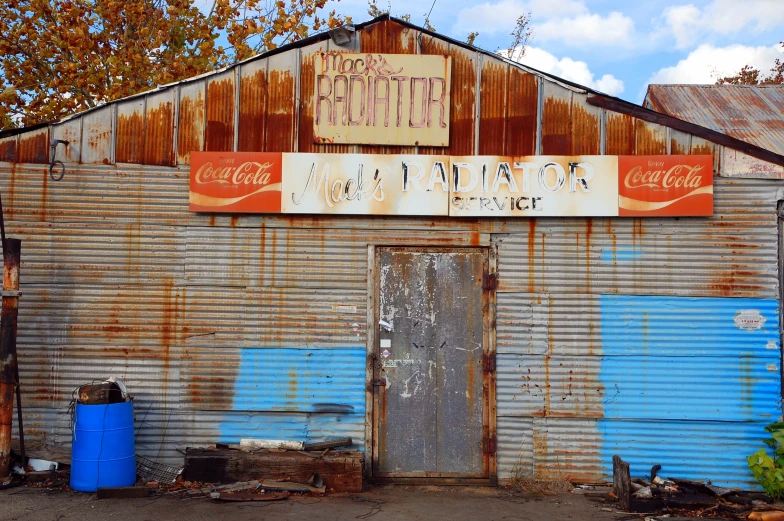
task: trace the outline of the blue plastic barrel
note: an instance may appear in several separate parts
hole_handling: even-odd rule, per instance
[[[72,448],[72,456],[70,482],[71,489],[84,492],[95,492],[98,488],[132,486],[136,483],[136,468],[133,419],[133,401],[107,405],[88,405],[76,404]]]

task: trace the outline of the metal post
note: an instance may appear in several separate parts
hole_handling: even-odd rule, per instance
[[[17,331],[20,257],[21,249],[21,239],[5,239],[3,246],[3,256],[4,260],[2,310],[0,314],[0,377],[0,477],[8,475],[10,470],[10,447],[13,417],[13,404],[17,378],[16,343]]]

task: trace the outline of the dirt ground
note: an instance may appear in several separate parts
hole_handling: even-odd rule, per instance
[[[0,520],[17,521],[107,521],[111,520],[136,521],[185,520],[189,521],[298,520],[308,519],[319,520],[434,520],[467,521],[484,520],[551,521],[574,520],[597,521],[628,519],[628,514],[604,511],[608,506],[577,494],[542,497],[527,497],[499,488],[429,487],[387,486],[359,494],[329,495],[323,497],[293,496],[286,500],[273,502],[220,503],[207,499],[183,499],[162,496],[145,499],[97,500],[94,494],[88,494],[21,487],[0,492]]]

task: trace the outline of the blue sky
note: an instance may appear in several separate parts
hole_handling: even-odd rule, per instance
[[[784,51],[778,43],[784,39],[784,0],[650,0],[633,2],[618,0],[436,0],[430,20],[440,33],[463,40],[471,30],[480,32],[475,45],[490,50],[507,48],[511,41],[510,34],[518,15],[531,11],[534,35],[526,55],[521,61],[533,67],[636,103],[642,101],[648,83],[713,83],[717,74],[732,74],[748,63],[768,71],[776,57],[784,58]],[[410,13],[412,22],[421,26],[433,0],[392,0],[391,13],[396,16]],[[333,7],[359,22],[368,20],[367,0],[342,0]],[[387,0],[378,0],[378,7],[387,10]]]

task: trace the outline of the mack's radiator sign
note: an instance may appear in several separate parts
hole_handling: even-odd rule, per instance
[[[391,215],[473,217],[616,216],[709,216],[713,214],[713,185],[712,156],[458,156],[221,152],[195,152],[191,154],[190,210],[201,212],[362,215]]]
[[[331,52],[319,54],[316,59],[316,71],[314,99],[314,123],[315,141],[321,143],[446,146],[449,142],[449,118],[451,73],[451,58],[446,56],[389,54],[347,54]]]

